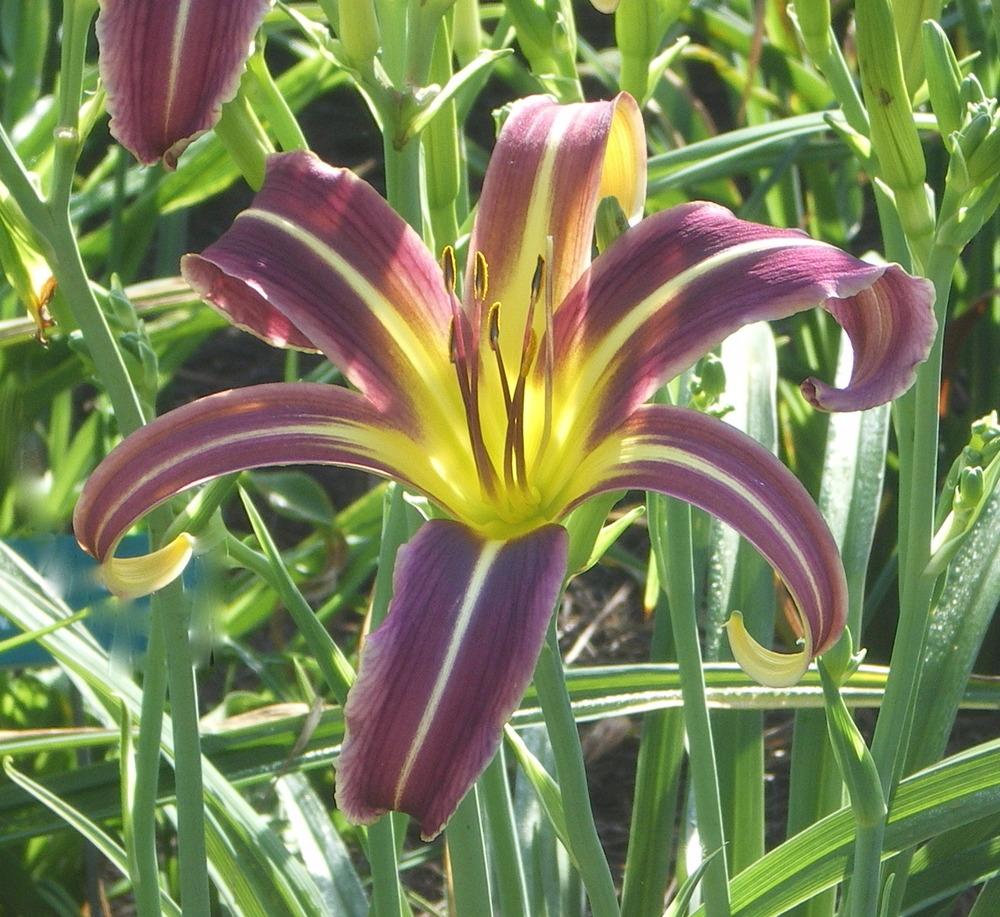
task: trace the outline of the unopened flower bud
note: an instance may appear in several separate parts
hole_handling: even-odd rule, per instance
[[[923,22],[922,35],[926,76],[932,108],[937,119],[939,132],[944,138],[961,128],[964,108],[960,94],[961,74],[955,54],[943,29],[933,20]]]
[[[926,172],[925,162],[904,79],[901,58],[894,28],[892,8],[887,0],[858,0],[856,9],[857,41],[863,93],[870,120],[872,143],[880,165],[880,176],[894,191],[917,188],[923,184]]]
[[[983,103],[987,101],[987,96],[978,78],[975,74],[970,73],[963,78],[960,84],[960,99],[964,105],[973,105]]]
[[[366,67],[374,58],[380,46],[380,30],[373,0],[339,0],[338,17],[338,36],[343,44],[344,50],[351,64],[359,68]]]

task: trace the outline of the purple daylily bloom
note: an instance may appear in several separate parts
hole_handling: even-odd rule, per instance
[[[366,824],[391,808],[414,814],[427,838],[436,834],[494,753],[502,730],[531,676],[566,569],[567,537],[560,520],[593,495],[633,487],[683,498],[728,522],[754,544],[782,576],[795,601],[804,641],[799,653],[777,654],[758,646],[738,624],[731,628],[735,656],[753,676],[775,685],[796,682],[812,658],[836,642],[844,626],[847,587],[834,541],[807,491],[781,463],[749,437],[710,417],[677,407],[643,404],[653,391],[742,324],[822,305],[848,330],[857,356],[853,378],[843,390],[809,379],[802,391],[814,405],[840,410],[866,409],[904,392],[933,339],[932,287],[894,265],[871,265],[803,234],[744,222],[714,204],[689,204],[646,218],[590,263],[597,202],[612,194],[633,219],[640,215],[645,187],[645,142],[640,113],[625,93],[611,101],[561,106],[539,96],[516,103],[500,136],[485,179],[462,294],[456,296],[454,256],[448,248],[440,267],[418,237],[365,182],[304,152],[272,156],[263,188],[220,240],[181,265],[191,286],[232,321],[275,344],[321,350],[358,390],[304,383],[257,386],[213,395],[171,412],[125,440],[92,475],[77,507],[74,527],[83,546],[103,562],[110,586],[119,582],[114,549],[122,534],[147,511],[187,487],[229,472],[273,464],[328,463],[367,469],[427,495],[449,519],[430,520],[400,552],[388,618],[368,639],[345,711],[347,735],[338,767],[338,802],[349,818]],[[183,545],[150,566],[150,579],[183,562]],[[142,576],[129,567],[128,590]]]
[[[272,0],[101,0],[96,30],[100,47],[99,62],[102,81],[107,89],[112,135],[145,165],[161,161],[167,169],[175,169],[179,155],[194,138],[216,124],[223,104],[235,97],[250,44]]]

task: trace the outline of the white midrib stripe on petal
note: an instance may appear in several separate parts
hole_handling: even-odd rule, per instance
[[[361,454],[368,454],[374,462],[378,454],[358,436],[352,437],[352,432],[372,429],[361,423],[331,420],[320,423],[311,422],[279,428],[270,434],[259,433],[258,438],[283,437],[289,433],[313,435],[332,440],[341,439],[347,448]],[[131,496],[133,492],[171,467],[188,460],[203,450],[202,444],[180,453],[171,453],[166,459],[151,467],[130,487],[121,491],[115,500],[101,513],[102,521],[95,531],[93,539],[95,543],[101,540],[109,520]],[[212,440],[210,444],[212,449],[227,448],[246,439],[246,434],[242,432]],[[188,484],[185,490],[212,479],[208,477]],[[361,470],[371,470],[366,466],[358,465]],[[344,462],[342,467],[350,467],[349,462]]]
[[[505,542],[499,541],[487,541],[483,545],[480,555],[472,571],[455,624],[447,650],[401,771],[394,795],[394,808],[398,808],[411,772],[435,717],[457,656],[468,631],[476,605],[482,594],[482,590],[491,568]]]
[[[432,334],[421,335],[421,329],[414,329],[385,296],[352,264],[324,240],[283,216],[261,209],[252,207],[239,214],[236,219],[256,220],[266,224],[290,237],[330,267],[370,309],[381,327],[397,346],[403,357],[409,361],[414,373],[414,383],[423,380],[429,382],[439,380],[439,370],[446,358],[444,350],[434,345],[442,344]],[[454,418],[453,406],[445,396],[441,385],[425,384],[420,395],[438,401],[443,418]]]
[[[169,125],[175,98],[179,71],[180,67],[181,51],[189,17],[192,0],[181,0],[178,8],[171,42],[170,57],[170,67],[167,80],[166,93],[166,102],[164,108],[164,133]]]
[[[822,244],[804,236],[800,238],[788,237],[749,241],[729,247],[691,266],[655,289],[618,320],[612,328],[597,341],[594,349],[581,355],[582,361],[572,372],[575,377],[574,389],[565,402],[572,403],[579,399],[583,404],[586,400],[583,396],[591,392],[598,386],[601,375],[612,362],[616,354],[623,350],[627,353],[629,340],[655,312],[687,286],[706,274],[719,269],[744,256],[782,248],[813,247]],[[566,421],[574,419],[570,411]]]
[[[756,495],[738,479],[712,465],[711,475],[729,490],[738,494],[752,506],[760,516],[770,521],[776,534],[784,545],[801,563],[801,570],[804,574],[815,606],[821,618],[826,618],[820,598],[822,594],[811,567],[805,558],[794,536]],[[665,461],[688,469],[705,476],[706,465],[710,464],[681,449],[663,445],[640,435],[633,440],[640,450],[644,449],[653,454],[659,454]],[[820,620],[820,630],[826,621]],[[801,605],[798,597],[794,596],[797,604]],[[812,645],[817,645],[818,641],[814,640]]]

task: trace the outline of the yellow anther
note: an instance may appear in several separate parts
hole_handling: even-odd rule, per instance
[[[539,256],[536,263],[536,267],[532,278],[530,291],[531,301],[532,304],[536,302],[541,294],[545,271],[545,259],[541,256]]]
[[[444,276],[445,287],[447,292],[454,293],[455,289],[457,272],[455,254],[452,245],[446,245],[442,253],[441,260],[441,265]]]
[[[192,556],[195,539],[187,533],[181,533],[171,542],[158,550],[139,557],[119,558],[111,557],[101,565],[99,574],[106,587],[120,598],[127,599],[137,598],[153,592],[168,584],[181,574]]]
[[[488,337],[491,349],[497,352],[499,344],[499,320],[500,302],[494,302],[489,310],[487,319],[488,333]]]
[[[488,293],[488,267],[486,259],[481,251],[475,252],[474,277],[474,290],[476,301],[485,301]]]

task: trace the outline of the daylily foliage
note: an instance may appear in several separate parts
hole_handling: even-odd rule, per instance
[[[743,324],[822,305],[845,327],[855,350],[854,373],[844,389],[807,379],[802,392],[816,407],[855,411],[887,401],[907,389],[933,338],[932,288],[895,265],[872,265],[800,233],[743,222],[715,204],[693,203],[641,220],[590,264],[595,215],[600,199],[613,195],[635,222],[641,214],[645,182],[645,140],[638,108],[624,93],[612,101],[561,106],[541,96],[518,101],[504,126],[487,173],[461,285],[451,248],[438,263],[419,238],[365,182],[304,152],[272,156],[263,188],[220,240],[181,264],[190,285],[234,323],[277,345],[320,350],[358,390],[302,383],[257,386],[214,395],[171,412],[124,441],[94,473],[78,505],[74,524],[81,543],[105,564],[110,587],[117,587],[109,559],[123,533],[146,512],[187,487],[236,470],[291,463],[336,463],[390,476],[431,499],[448,519],[430,520],[399,553],[388,620],[368,638],[345,711],[347,734],[338,769],[338,804],[352,820],[368,823],[390,808],[411,812],[428,838],[436,834],[497,749],[501,730],[529,681],[566,569],[565,515],[595,495],[631,488],[655,490],[689,501],[737,528],[776,567],[795,601],[803,644],[794,654],[776,654],[757,645],[735,618],[730,627],[734,653],[751,675],[771,684],[794,684],[814,657],[834,644],[845,626],[846,584],[833,539],[804,487],[770,452],[716,419],[682,408],[643,404],[652,392]]]

